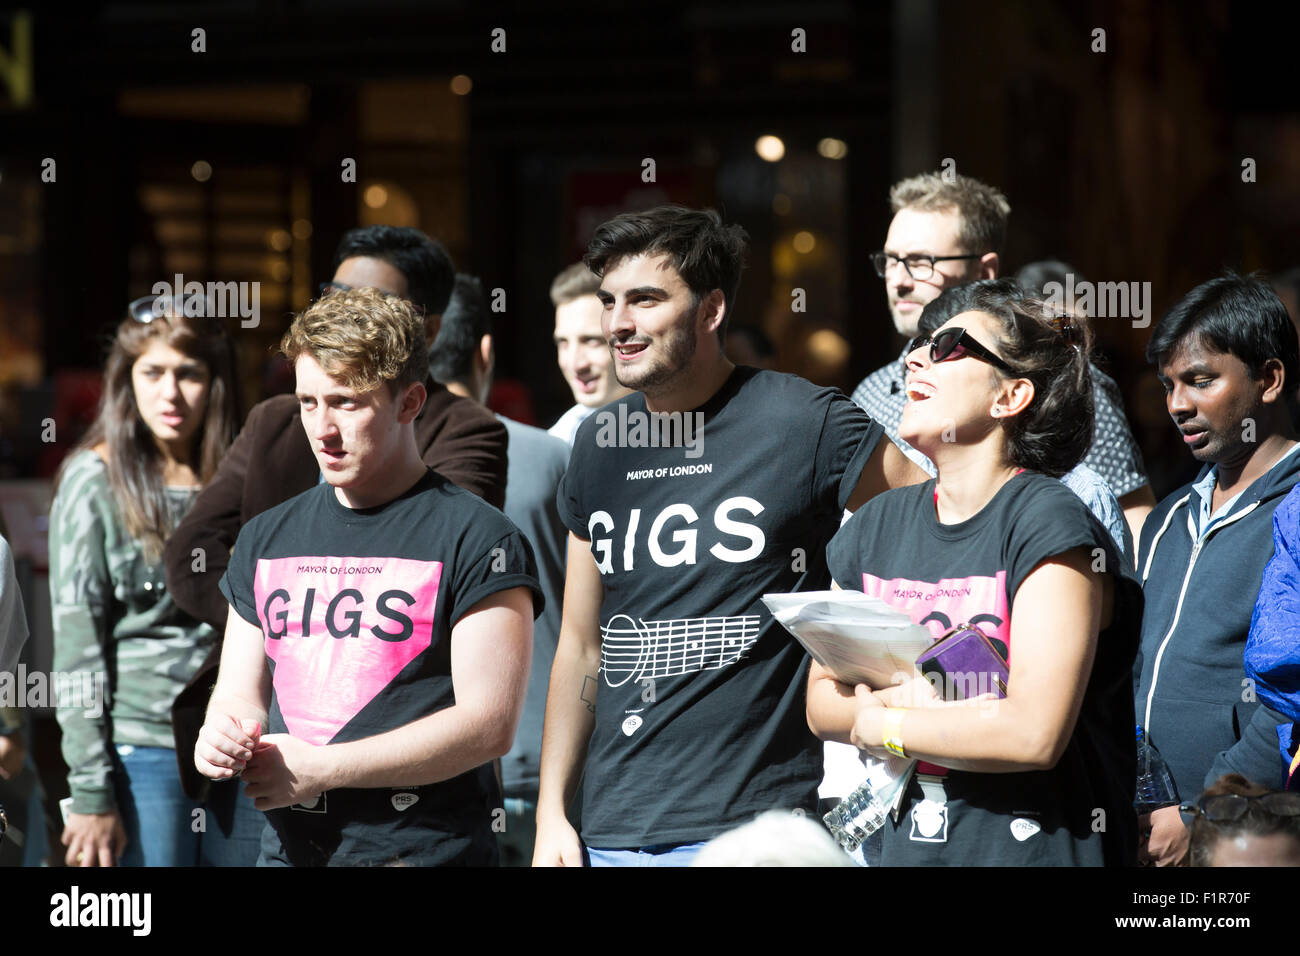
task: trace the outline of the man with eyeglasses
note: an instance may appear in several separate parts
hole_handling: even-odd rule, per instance
[[[292,395],[279,395],[255,405],[222,465],[168,541],[165,552],[167,586],[179,607],[224,633],[229,606],[217,585],[228,565],[230,551],[242,526],[254,517],[323,481],[313,449],[300,421],[298,400]],[[336,249],[334,276],[320,288],[323,294],[370,287],[410,302],[424,316],[426,341],[434,342],[453,288],[455,269],[443,246],[415,228],[375,226],[349,230]],[[427,398],[413,428],[423,462],[449,480],[499,508],[504,506],[508,439],[506,429],[487,409],[429,379],[424,382]],[[178,698],[173,710],[179,753],[192,750],[219,662],[220,641],[205,664]],[[190,767],[181,769],[187,793],[205,784]]]
[[[890,200],[894,215],[883,248],[871,257],[876,273],[884,279],[890,311],[897,333],[909,340],[917,335],[922,310],[947,289],[999,276],[1010,206],[1002,192],[971,177],[925,173],[902,180],[891,187]],[[1134,541],[1155,501],[1143,468],[1141,456],[1124,414],[1117,385],[1093,367],[1097,436],[1083,463],[1101,476],[1119,500]],[[905,400],[903,355],[872,373],[859,384],[851,397],[923,468],[934,473],[926,458],[898,438],[897,429]]]
[[[1005,236],[1009,204],[999,191],[967,176],[957,176],[951,184],[932,172],[902,180],[891,188],[890,199],[894,214],[882,249],[870,258],[877,274],[885,280],[888,303],[897,334],[910,341],[918,334],[918,324],[924,306],[938,297],[945,289],[985,278],[996,278],[999,271],[999,251]],[[901,357],[872,373],[858,385],[851,398],[883,426],[891,438],[924,467],[923,456],[898,438],[897,429],[905,399],[904,387],[905,367]]]

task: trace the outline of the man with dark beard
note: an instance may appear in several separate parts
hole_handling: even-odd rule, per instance
[[[746,233],[712,212],[667,206],[614,218],[597,228],[584,261],[601,278],[602,323],[620,384],[638,391],[602,409],[580,426],[557,504],[570,533],[563,620],[549,687],[541,766],[535,865],[686,865],[702,843],[768,809],[814,810],[821,773],[821,746],[807,726],[803,708],[807,655],[761,604],[762,593],[828,588],[825,548],[844,512],[888,488],[924,478],[871,419],[840,393],[791,375],[733,365],[721,346],[743,267]],[[565,815],[586,765],[581,838]]]

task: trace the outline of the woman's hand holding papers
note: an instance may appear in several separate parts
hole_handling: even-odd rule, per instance
[[[932,682],[919,673],[915,672],[907,678],[900,674],[893,685],[873,692],[873,696],[886,707],[899,707],[910,708],[932,706],[941,703],[941,698]]]
[[[883,744],[883,720],[886,707],[868,685],[860,684],[855,687],[855,693],[858,709],[850,736],[852,744],[874,756],[883,759],[888,759],[891,755]]]

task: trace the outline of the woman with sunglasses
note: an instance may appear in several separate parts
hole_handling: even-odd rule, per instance
[[[949,673],[940,687],[967,689],[968,700],[943,700],[930,681],[916,673],[887,689],[845,685],[812,662],[806,703],[810,727],[822,738],[856,745],[875,757],[905,756],[920,761],[905,785],[899,812],[882,825],[882,865],[1125,865],[1136,858],[1132,675],[1141,609],[1141,591],[1107,531],[1058,478],[1081,460],[1093,437],[1088,328],[1047,312],[1043,303],[995,290],[980,290],[968,310],[912,344],[907,356],[907,398],[899,435],[935,462],[938,478],[878,496],[852,516],[828,546],[828,563],[837,587],[864,591],[903,611],[937,638],[962,624],[979,629],[1010,670],[1002,698],[988,659],[971,673]]]
[[[92,695],[56,700],[72,803],[63,834],[67,865],[195,865],[198,841],[222,836],[217,824],[181,791],[170,713],[172,702],[204,659],[216,634],[178,609],[167,592],[160,558],[164,541],[216,468],[232,439],[236,420],[231,343],[216,319],[184,316],[199,310],[148,298],[132,303],[130,314],[117,328],[106,364],[101,410],[91,429],[64,461],[55,480],[49,532],[50,578],[56,671],[78,674],[81,689],[95,688]]]

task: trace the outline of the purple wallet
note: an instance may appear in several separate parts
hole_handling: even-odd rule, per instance
[[[947,700],[970,699],[990,692],[997,698],[1004,698],[1009,677],[1008,665],[987,637],[976,627],[963,623],[948,631],[916,659],[916,666],[936,687]]]

